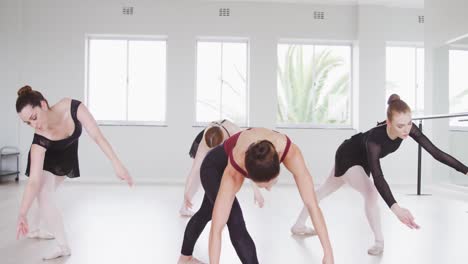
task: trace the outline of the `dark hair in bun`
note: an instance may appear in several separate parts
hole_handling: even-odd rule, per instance
[[[262,140],[252,144],[247,150],[245,156],[245,165],[249,178],[255,182],[267,182],[274,178],[278,176],[280,169],[280,164],[278,154],[274,146],[270,141],[266,140]]]
[[[33,108],[37,106],[40,106],[42,101],[45,101],[48,107],[48,103],[47,101],[40,92],[34,90],[28,85],[26,85],[18,90],[17,95],[18,93],[18,97],[16,103],[16,109],[17,113],[20,113],[22,109],[28,105],[31,105]]]
[[[224,138],[223,132],[220,127],[216,126],[212,126],[205,131],[205,142],[209,148],[213,148],[217,146],[223,142],[223,136]]]
[[[388,105],[387,110],[387,119],[391,121],[394,114],[395,113],[402,113],[411,112],[411,108],[407,105],[407,103],[400,99],[400,96],[396,94],[392,94],[388,99],[387,101]]]
[[[388,98],[387,103],[389,105],[393,102],[400,100],[401,100],[399,95],[395,94],[393,94]]]

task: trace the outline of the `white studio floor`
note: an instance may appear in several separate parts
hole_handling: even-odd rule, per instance
[[[124,263],[176,263],[179,255],[183,234],[188,218],[179,217],[178,211],[183,195],[183,185],[140,184],[131,189],[123,184],[98,184],[78,183],[67,180],[57,193],[58,204],[62,211],[72,252],[70,257],[54,260],[47,263],[83,264]],[[436,190],[431,196],[413,196],[414,188],[393,187],[395,196],[400,205],[411,210],[421,228],[417,231],[409,229],[399,222],[381,200],[380,204],[385,239],[385,251],[381,257],[367,256],[367,250],[373,239],[364,214],[362,197],[350,188],[344,187],[323,201],[321,205],[328,227],[335,255],[335,263],[412,264],[457,264],[468,263],[468,199],[453,196]],[[292,237],[289,230],[301,208],[300,198],[294,186],[275,186],[271,192],[263,192],[267,203],[263,209],[256,208],[250,186],[245,185],[238,196],[245,216],[247,227],[255,242],[260,263],[274,264],[279,263],[321,263],[322,252],[318,237]],[[54,242],[25,239],[16,240],[16,218],[25,182],[18,184],[11,181],[1,181],[0,186],[0,264],[29,264],[42,263],[42,254],[52,247]],[[231,245],[227,229],[223,235],[223,245],[221,263],[240,263]],[[208,262],[208,225],[197,244],[193,255]],[[201,190],[196,199],[196,207],[200,204]]]

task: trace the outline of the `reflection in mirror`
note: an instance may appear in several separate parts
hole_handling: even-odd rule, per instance
[[[448,73],[449,101],[449,109],[450,113],[464,113],[468,112],[468,34],[467,34],[447,42],[448,58]],[[462,142],[466,142],[466,131],[468,128],[468,116],[463,117],[455,118],[450,119],[450,125],[452,132],[450,133],[451,145],[451,154],[457,157],[460,157],[462,162],[467,163],[468,152],[465,144],[459,144]],[[468,187],[468,177],[455,171],[450,171],[449,180],[449,184],[454,184],[458,186]],[[452,131],[454,130],[462,130],[460,131]]]
[[[449,49],[449,112],[452,113],[468,112],[468,76],[467,72],[468,66],[468,34],[467,34],[447,42]],[[455,127],[468,127],[468,117],[453,118],[450,121],[450,126]]]

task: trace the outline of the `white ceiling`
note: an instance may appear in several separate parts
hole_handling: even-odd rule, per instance
[[[371,5],[390,6],[394,7],[415,8],[424,8],[424,0],[206,0],[213,2],[245,2],[268,3],[293,3],[312,4],[335,5]]]

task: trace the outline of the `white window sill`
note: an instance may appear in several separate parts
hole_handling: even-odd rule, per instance
[[[317,129],[336,130],[356,130],[351,126],[353,125],[321,125],[301,124],[276,124],[275,128],[288,129]]]
[[[212,123],[210,122],[196,122],[191,126],[195,128],[201,127],[199,128],[203,127],[203,128],[208,126]],[[250,127],[244,124],[243,124],[238,126],[241,128],[248,128]],[[237,123],[236,124],[237,126]]]
[[[98,125],[101,126],[142,126],[161,127],[166,127],[168,126],[166,122],[158,121],[109,121],[99,120],[101,121],[97,121]]]

